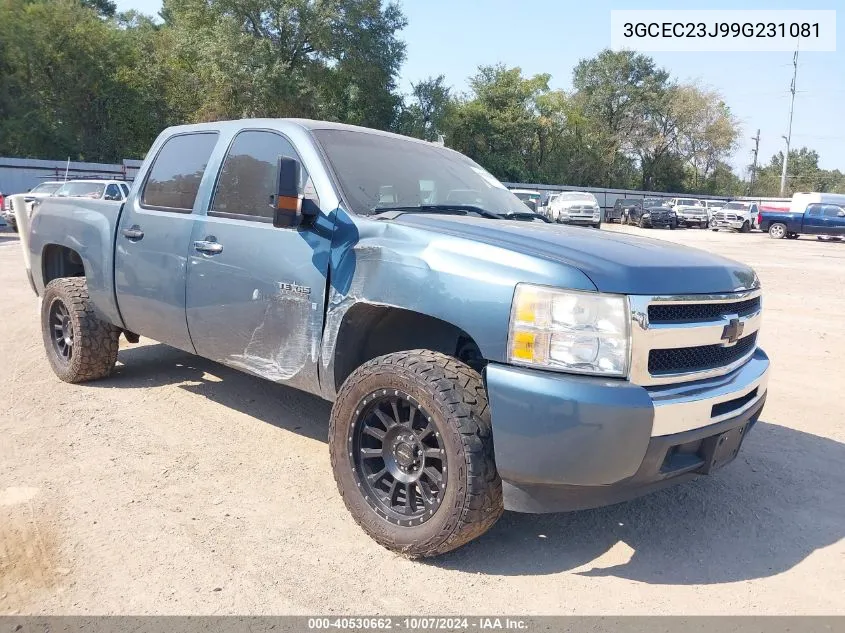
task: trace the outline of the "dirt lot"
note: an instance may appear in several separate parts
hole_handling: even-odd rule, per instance
[[[756,268],[766,288],[762,343],[773,360],[768,405],[737,462],[714,476],[610,508],[565,515],[528,516],[508,513],[490,533],[459,551],[428,562],[411,562],[382,549],[365,536],[348,516],[333,484],[326,443],[329,404],[309,395],[263,381],[149,341],[121,348],[120,365],[112,379],[84,386],[69,386],[54,378],[43,355],[34,296],[25,280],[19,243],[11,232],[0,233],[0,360],[0,613],[149,614],[368,614],[845,613],[845,418],[841,359],[845,346],[845,243],[774,241],[758,233],[745,235],[678,230],[648,233],[743,260]]]

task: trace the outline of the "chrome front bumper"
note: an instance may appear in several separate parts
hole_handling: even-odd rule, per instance
[[[704,380],[648,389],[654,409],[651,437],[674,434],[712,425],[737,416],[754,407],[764,398],[767,390],[770,363],[765,353],[759,347],[747,362],[730,374]]]

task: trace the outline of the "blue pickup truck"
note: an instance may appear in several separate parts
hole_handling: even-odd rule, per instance
[[[120,335],[131,343],[143,336],[333,401],[327,441],[338,490],[355,521],[380,544],[411,557],[433,556],[451,550],[488,531],[506,508],[526,512],[558,512],[606,505],[712,472],[732,460],[761,413],[766,398],[769,360],[758,344],[762,304],[760,284],[752,268],[697,250],[626,234],[508,219],[526,206],[478,164],[450,149],[392,134],[334,123],[279,119],[220,122],[169,128],[154,142],[125,203],[47,198],[34,214],[28,234],[29,276],[41,303],[41,325],[47,358],[58,378],[73,383],[108,377],[117,361]]]
[[[759,227],[774,239],[796,239],[802,234],[833,237],[839,239],[845,237],[845,195],[837,194],[807,193],[797,193],[793,196],[789,212],[766,210],[759,212],[758,221]]]

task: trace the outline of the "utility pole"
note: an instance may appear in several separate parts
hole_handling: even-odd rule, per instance
[[[783,197],[785,192],[788,157],[791,140],[791,133],[796,85],[798,62],[798,50],[795,50],[793,61],[794,71],[790,89],[791,97],[789,115],[788,130],[787,135],[783,137],[786,142],[786,151],[784,155],[780,186],[780,196]]]
[[[755,142],[755,146],[753,152],[753,160],[750,177],[750,180],[748,188],[748,196],[753,195],[753,188],[755,183],[756,177],[756,173],[758,157],[759,146],[760,136],[760,129],[758,129],[755,137],[751,137]]]

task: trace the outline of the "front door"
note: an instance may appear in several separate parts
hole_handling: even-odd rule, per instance
[[[159,150],[139,192],[129,198],[120,217],[115,246],[115,284],[118,303],[124,323],[129,330],[187,351],[194,352],[185,321],[185,291],[188,250],[195,218],[193,209],[205,168],[219,136],[214,132],[180,134],[170,137]]]
[[[845,208],[837,205],[826,204],[823,210],[825,218],[825,227],[828,235],[841,237],[845,236]]]
[[[285,229],[273,227],[273,201],[277,180],[277,163],[279,156],[299,157],[291,143],[279,133],[266,130],[243,130],[235,136],[224,159],[206,215],[198,217],[192,234],[187,285],[187,320],[190,333],[198,354],[265,378],[314,392],[318,392],[317,363],[322,332],[331,230],[328,218],[321,214],[313,226]],[[301,182],[306,204],[320,205],[303,165]]]
[[[822,204],[809,204],[805,212],[803,226],[804,232],[808,234],[826,234],[825,221]]]

